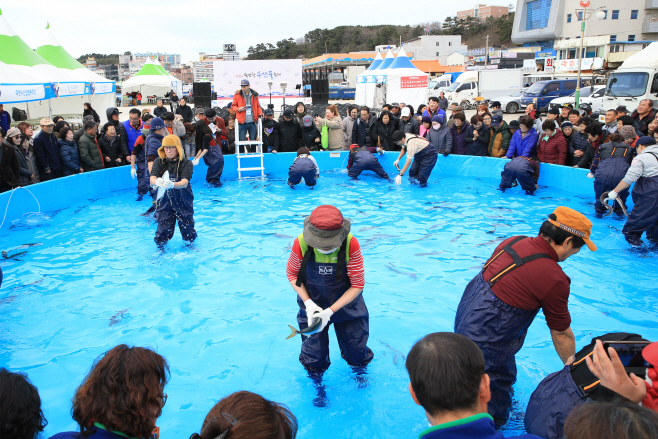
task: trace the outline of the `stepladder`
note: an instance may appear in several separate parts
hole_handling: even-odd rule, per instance
[[[264,179],[264,160],[262,136],[262,120],[258,119],[255,139],[250,139],[240,140],[240,128],[237,119],[235,125],[235,131],[237,139],[235,145],[237,164],[238,178],[242,179],[245,172],[251,174],[251,171],[260,171],[260,177]],[[249,175],[244,177],[254,177],[253,175]]]

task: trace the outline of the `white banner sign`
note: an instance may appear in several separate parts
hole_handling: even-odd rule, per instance
[[[578,71],[578,59],[567,59],[565,60],[555,61],[556,66],[555,67],[557,71]],[[601,69],[603,65],[603,58],[583,58],[581,61],[581,70]]]
[[[97,82],[95,83],[91,83],[91,93],[92,95],[97,94],[101,94],[112,93],[114,89],[114,87],[113,89],[114,83],[110,82]]]
[[[83,95],[85,94],[85,83],[70,82],[61,82],[59,83],[51,83],[53,93],[53,97],[61,97]]]
[[[268,80],[273,82],[272,91],[272,96],[282,96],[281,82],[286,83],[286,97],[296,97],[300,94],[295,85],[302,84],[302,59],[290,59],[288,60],[264,60],[242,61],[217,61],[213,62],[214,74],[214,90],[217,94],[218,99],[231,99],[240,88],[241,81],[245,79],[249,81],[251,88],[258,92],[261,97],[269,96]]]
[[[523,72],[526,73],[532,73],[537,71],[537,68],[536,63],[534,59],[524,59],[523,62]]]
[[[45,88],[43,84],[28,85],[24,84],[0,84],[0,104],[9,103],[27,102],[32,101],[45,99],[46,95]]]

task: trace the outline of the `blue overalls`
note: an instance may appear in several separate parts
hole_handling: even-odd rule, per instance
[[[148,191],[152,197],[154,204],[157,197],[157,188],[151,187],[150,182],[150,174],[148,166],[148,156],[153,155],[158,156],[158,151],[162,144],[163,136],[155,133],[150,133],[145,140],[144,147],[144,156],[143,160],[144,166],[144,172],[147,184],[148,184]],[[153,211],[150,208],[149,211]]]
[[[147,171],[148,167],[145,167],[146,158],[145,155],[145,146],[143,145],[142,149],[135,157],[135,162],[138,184],[137,190],[139,196],[143,196],[149,192],[150,182],[150,176]]]
[[[409,178],[417,178],[421,186],[427,186],[427,181],[437,161],[438,154],[435,146],[430,143],[424,148],[415,154],[413,162],[409,170]]]
[[[309,157],[299,156],[294,161],[289,170],[288,185],[295,185],[300,183],[302,178],[307,186],[314,186],[316,183],[317,168],[314,162]]]
[[[602,158],[599,163],[595,173],[594,187],[595,193],[595,210],[602,213],[606,211],[600,200],[601,195],[607,191],[613,190],[624,177],[630,166],[625,157],[631,147],[627,147],[624,153],[624,157],[613,157],[616,148],[613,148],[612,153],[606,158]],[[618,199],[625,203],[630,191],[626,189],[619,193]],[[616,213],[622,213],[621,208],[618,203],[614,203]]]
[[[223,172],[224,164],[224,159],[221,147],[216,144],[215,140],[212,140],[208,148],[208,152],[203,157],[205,163],[208,167],[206,176],[206,180],[211,186],[220,187],[221,185],[220,179]]]
[[[364,171],[369,170],[375,172],[380,178],[389,179],[388,173],[386,173],[376,157],[369,151],[365,149],[361,149],[354,154],[353,162],[348,172],[348,176],[352,178],[356,178]]]
[[[178,220],[178,224],[183,240],[191,242],[195,240],[197,236],[194,226],[195,222],[193,216],[194,211],[193,204],[194,198],[190,182],[187,187],[183,189],[167,189],[163,197],[156,202],[155,218],[158,225],[155,236],[155,242],[159,244],[164,244],[173,237],[175,228],[176,220]],[[181,180],[178,172],[170,174],[170,181],[177,182]],[[162,175],[167,168],[163,165]],[[180,167],[180,160],[177,166]]]
[[[302,346],[299,360],[304,367],[311,372],[323,372],[330,366],[329,349],[329,338],[328,334],[329,326],[333,324],[342,357],[346,360],[349,365],[356,367],[365,366],[373,359],[373,353],[367,346],[369,331],[369,314],[362,293],[356,299],[333,314],[330,321],[322,331],[309,337],[302,335]],[[296,284],[298,286],[304,285],[310,298],[321,308],[326,309],[335,303],[351,286],[346,267],[346,239],[342,244],[338,252],[337,263],[316,263],[315,258],[315,249],[309,245],[303,258]],[[303,301],[297,295],[297,302],[300,308],[297,317],[300,330],[307,327],[307,317]]]
[[[507,163],[505,164],[504,169],[501,173],[501,177],[500,188],[503,189],[511,188],[516,179],[524,190],[528,193],[532,193],[536,190],[534,174],[534,171],[528,160],[528,158],[519,156],[512,159]]]
[[[626,239],[630,244],[635,245],[639,244],[642,233],[646,231],[647,238],[658,245],[658,177],[640,177],[635,184],[632,191],[632,197],[634,204],[633,208],[622,231]],[[658,156],[653,153],[648,153],[654,156],[658,161]]]
[[[457,310],[454,332],[465,336],[475,342],[482,351],[485,361],[485,371],[490,377],[491,400],[488,405],[488,413],[493,416],[497,426],[503,425],[507,422],[512,401],[511,388],[516,380],[516,371],[515,354],[521,349],[528,329],[539,310],[525,310],[510,306],[494,295],[492,288],[498,280],[515,269],[528,262],[543,258],[553,259],[549,255],[541,253],[520,258],[512,246],[526,237],[520,236],[514,239],[488,261],[478,275],[470,281],[465,290]],[[487,281],[483,277],[485,269],[504,252],[513,258],[513,263]]]

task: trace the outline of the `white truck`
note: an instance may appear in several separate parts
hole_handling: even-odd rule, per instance
[[[496,69],[492,70],[487,70],[469,71],[462,73],[450,87],[446,90],[446,96],[450,103],[456,102],[468,108],[476,105],[478,101],[488,101],[495,100],[496,97],[507,96],[518,91],[523,88],[523,73],[522,69]]]
[[[628,57],[617,70],[610,73],[607,81],[603,103],[603,110],[613,109],[621,105],[626,106],[630,113],[634,111],[642,99],[651,99],[655,104],[658,97],[658,43],[654,42],[639,52]]]
[[[452,74],[445,74],[441,76],[433,79],[431,79],[429,87],[430,91],[429,96],[439,97],[441,92],[445,93],[452,83]]]

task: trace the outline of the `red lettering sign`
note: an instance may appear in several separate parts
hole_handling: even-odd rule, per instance
[[[401,77],[401,89],[414,88],[424,88],[428,87],[427,76],[411,76],[407,77]]]
[[[590,7],[591,2],[589,1],[591,0],[580,0],[580,6],[584,8]]]

